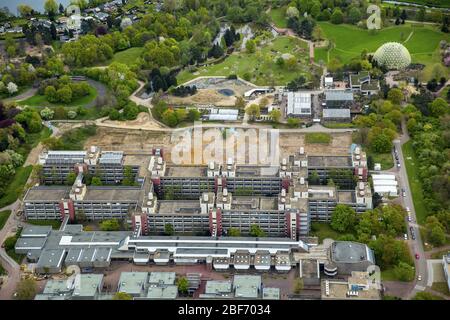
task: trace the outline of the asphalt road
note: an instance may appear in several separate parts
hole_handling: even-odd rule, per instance
[[[406,170],[405,161],[401,146],[409,140],[409,136],[404,122],[403,120],[402,125],[403,134],[398,140],[394,140],[395,147],[398,152],[401,167],[399,169],[398,175],[400,179],[399,184],[400,189],[404,188],[406,192],[405,197],[400,194],[404,206],[410,209],[412,221],[407,223],[408,227],[408,244],[413,255],[419,254],[419,259],[414,259],[416,271],[415,285],[407,297],[412,298],[418,291],[424,291],[427,284],[428,273],[427,270],[427,263],[420,232],[418,227],[417,220],[407,174]],[[410,226],[413,227],[415,235],[415,240],[411,240],[411,234],[409,230]],[[419,275],[421,276],[421,280],[416,280]]]

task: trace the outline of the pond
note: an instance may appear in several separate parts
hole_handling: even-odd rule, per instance
[[[218,92],[219,93],[223,95],[228,97],[231,96],[235,95],[234,91],[230,89],[219,89]]]

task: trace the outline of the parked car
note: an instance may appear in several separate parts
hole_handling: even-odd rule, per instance
[[[414,231],[411,235],[411,239],[414,240],[416,239]]]
[[[417,254],[416,252],[415,257],[417,260],[421,258],[420,257],[418,253]]]
[[[408,207],[406,207],[406,211],[409,212],[410,212],[410,208]]]
[[[405,232],[404,236],[404,240],[408,240],[408,236]]]
[[[400,167],[400,162],[397,162],[397,167],[400,168],[401,166]]]
[[[406,192],[404,188],[402,190],[402,196],[405,197],[406,196]]]
[[[422,280],[421,274],[420,276],[419,274],[417,280],[420,281]]]
[[[412,220],[410,215],[408,215],[408,222],[411,222]]]

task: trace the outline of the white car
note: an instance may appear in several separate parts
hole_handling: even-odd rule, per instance
[[[411,222],[412,221],[411,216],[408,216],[408,222]]]
[[[404,240],[408,240],[408,236],[405,232],[404,236]]]
[[[406,211],[409,212],[410,212],[410,208],[408,207],[406,207]]]
[[[419,275],[417,279],[419,281],[423,280],[422,279],[421,275]]]

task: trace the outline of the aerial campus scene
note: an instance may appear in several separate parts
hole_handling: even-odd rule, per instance
[[[190,301],[291,300],[450,300],[450,1],[446,0],[69,0],[0,0],[0,300],[177,300]]]

